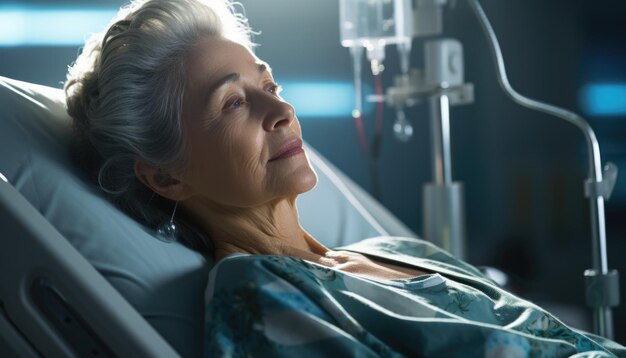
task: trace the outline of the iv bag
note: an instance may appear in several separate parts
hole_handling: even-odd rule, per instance
[[[339,14],[340,18],[340,36],[342,46],[347,47],[361,46],[366,48],[369,52],[382,50],[385,45],[411,43],[413,27],[411,0],[340,0]]]

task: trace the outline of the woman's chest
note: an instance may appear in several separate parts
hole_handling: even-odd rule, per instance
[[[427,274],[429,273],[418,269],[405,266],[398,265],[369,258],[361,254],[344,251],[331,251],[324,256],[320,263],[324,265],[337,269],[341,271],[376,280],[388,280],[407,279]]]

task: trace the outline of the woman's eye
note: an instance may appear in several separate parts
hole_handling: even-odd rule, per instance
[[[268,89],[268,92],[275,95],[279,95],[283,88],[279,85],[275,83],[271,85],[270,85]]]
[[[239,97],[232,100],[228,101],[226,107],[225,105],[225,109],[237,109],[244,105],[245,103],[245,99],[241,97]]]

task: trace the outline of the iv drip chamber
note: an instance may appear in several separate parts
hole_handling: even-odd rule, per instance
[[[367,49],[367,57],[371,64],[373,75],[379,74],[384,68],[382,64],[385,58],[385,46],[392,44],[402,44],[406,48],[406,44],[411,42],[413,33],[413,18],[411,0],[389,0],[383,1],[361,0],[339,0],[340,32],[341,44],[345,47],[362,47]]]

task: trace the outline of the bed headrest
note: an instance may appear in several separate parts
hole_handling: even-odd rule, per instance
[[[0,78],[0,170],[12,184],[54,227],[144,316],[151,316],[148,320],[176,349],[190,349],[174,343],[179,330],[188,331],[189,317],[203,316],[203,295],[209,264],[203,256],[177,243],[168,244],[154,238],[148,230],[114,207],[94,188],[80,179],[80,175],[70,163],[68,152],[71,129],[71,120],[65,112],[64,95],[61,90]]]

